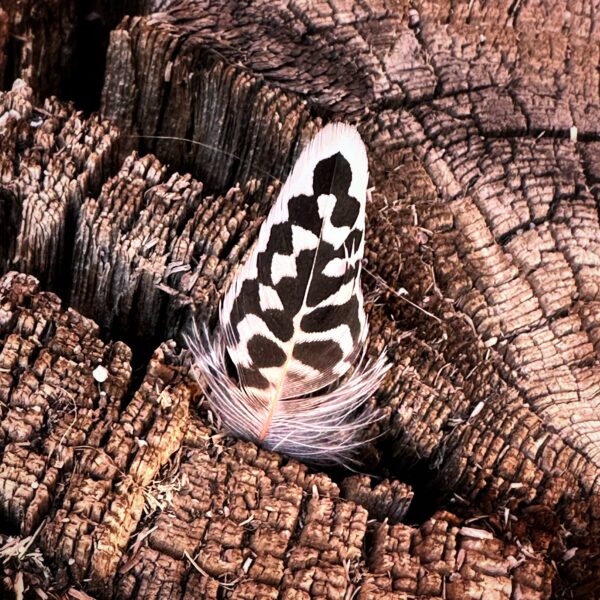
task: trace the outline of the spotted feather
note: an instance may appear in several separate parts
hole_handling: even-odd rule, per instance
[[[345,462],[362,440],[363,429],[378,416],[370,410],[357,411],[377,388],[389,366],[383,356],[372,362],[365,358],[367,324],[360,281],[361,263],[363,257],[368,168],[366,150],[357,130],[343,123],[326,126],[304,149],[261,228],[254,248],[232,283],[221,304],[218,329],[210,336],[206,330],[192,338],[190,345],[195,357],[195,370],[217,415],[230,432],[293,456],[319,463]],[[236,368],[238,383],[227,372],[227,356]]]

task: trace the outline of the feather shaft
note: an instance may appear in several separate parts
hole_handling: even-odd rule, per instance
[[[302,306],[293,320],[293,326],[294,333],[289,345],[291,349],[287,354],[285,363],[281,370],[280,376],[272,397],[269,401],[268,411],[259,438],[260,443],[263,443],[268,433],[272,423],[274,413],[278,403],[281,399],[284,383],[287,376],[293,351],[297,338],[297,334],[300,329],[299,322],[306,306],[308,294],[311,286],[317,255],[315,251],[313,258],[307,284],[302,302]],[[323,224],[319,236],[319,242],[321,241]]]

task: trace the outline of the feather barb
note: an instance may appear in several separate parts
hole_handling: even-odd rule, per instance
[[[205,389],[211,405],[228,431],[265,446],[311,462],[347,462],[363,441],[364,430],[380,417],[367,403],[390,366],[383,355],[373,361],[366,359],[367,320],[364,310],[360,277],[364,246],[365,214],[368,174],[366,150],[358,132],[351,126],[335,124],[326,126],[303,151],[260,230],[257,241],[241,269],[237,273],[222,302],[217,329],[210,336],[205,329],[188,340],[194,356],[194,370]],[[227,372],[227,356],[236,367],[238,383]]]

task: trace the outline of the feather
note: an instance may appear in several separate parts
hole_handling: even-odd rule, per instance
[[[371,362],[365,355],[368,328],[360,282],[361,262],[363,257],[368,168],[366,149],[356,129],[343,123],[326,126],[304,149],[261,228],[256,243],[228,289],[220,306],[218,327],[211,336],[205,327],[187,340],[194,358],[194,372],[206,391],[209,402],[227,430],[236,435],[297,458],[316,463],[348,462],[359,445],[364,444],[363,429],[379,417],[375,411],[363,407],[390,366],[383,355]],[[227,358],[232,361],[237,371],[238,383],[228,375]]]

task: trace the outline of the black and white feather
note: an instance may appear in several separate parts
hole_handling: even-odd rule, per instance
[[[364,428],[378,418],[372,410],[359,410],[376,389],[389,366],[383,356],[372,362],[365,357],[367,324],[360,281],[361,263],[363,257],[368,168],[365,146],[355,128],[341,123],[326,126],[304,149],[262,227],[257,242],[229,288],[220,306],[219,325],[211,336],[205,329],[191,340],[196,375],[204,387],[212,407],[227,430],[240,437],[304,460],[322,463],[346,461],[363,441]],[[227,355],[236,368],[238,381],[234,381],[227,371]]]

